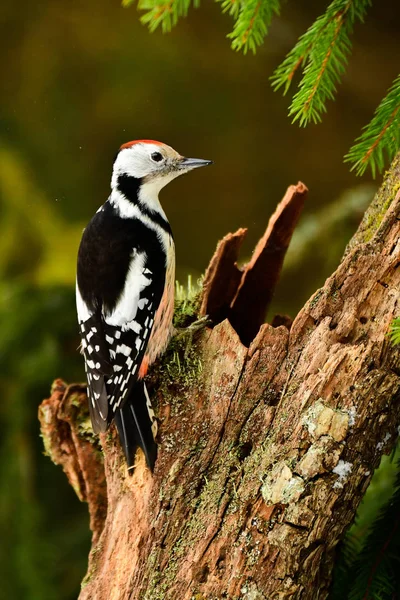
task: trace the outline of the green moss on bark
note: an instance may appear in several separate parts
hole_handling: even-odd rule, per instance
[[[382,185],[371,204],[364,215],[364,216],[357,232],[353,237],[347,247],[345,252],[345,256],[357,246],[362,243],[369,242],[378,231],[386,214],[397,194],[400,188],[400,153],[395,158],[391,166],[390,170],[386,172]]]

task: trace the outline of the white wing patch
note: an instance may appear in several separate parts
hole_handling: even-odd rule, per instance
[[[145,288],[152,283],[152,279],[144,274],[144,265],[146,261],[146,254],[138,252],[134,250],[131,256],[131,260],[124,288],[116,307],[110,315],[105,316],[105,319],[108,324],[114,326],[127,327],[128,323],[132,323],[132,330],[135,323],[135,318],[139,307],[139,303],[143,304],[143,299],[141,299],[141,294]]]
[[[86,304],[83,300],[80,293],[77,282],[76,283],[76,302],[77,308],[78,320],[82,328],[82,324],[90,318],[93,314],[88,308]]]

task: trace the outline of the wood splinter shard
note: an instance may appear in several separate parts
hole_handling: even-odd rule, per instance
[[[226,235],[219,243],[205,275],[201,311],[201,315],[209,315],[214,323],[219,323],[227,317],[245,346],[249,346],[263,323],[277,284],[287,249],[301,213],[308,190],[301,181],[298,184],[289,186],[284,197],[271,217],[266,230],[256,247],[250,262],[241,269],[237,265],[239,249],[248,230],[240,229],[235,233]]]
[[[231,305],[241,281],[242,276],[242,272],[237,265],[240,248],[247,233],[247,229],[241,228],[234,233],[228,233],[219,243],[206,271],[203,284],[202,302],[199,315],[204,316],[208,315],[211,320],[216,324],[223,321],[227,316]]]

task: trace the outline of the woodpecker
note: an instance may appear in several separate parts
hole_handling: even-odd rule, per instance
[[[88,403],[94,433],[105,432],[114,418],[129,470],[133,467],[137,447],[142,448],[149,468],[153,470],[157,452],[156,438],[157,426],[144,380],[149,366],[166,348],[173,331],[172,321],[174,306],[175,262],[175,247],[171,228],[158,197],[160,190],[173,179],[193,169],[211,164],[212,161],[183,157],[168,145],[152,140],[129,141],[121,146],[113,165],[110,196],[93,217],[84,231],[78,252],[76,298],[82,352],[84,356],[88,387]]]

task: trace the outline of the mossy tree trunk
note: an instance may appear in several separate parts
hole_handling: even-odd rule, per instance
[[[247,315],[241,320],[238,305],[244,310],[246,281],[251,283],[254,258],[243,275],[234,265],[241,231],[222,242],[208,272],[203,310],[218,314],[218,324],[198,334],[188,352],[181,341],[174,341],[162,362],[154,368],[150,383],[160,425],[159,455],[153,477],[139,460],[133,476],[128,476],[114,428],[101,437],[102,455],[94,445],[87,423],[85,388],[56,384],[51,398],[43,403],[40,410],[44,438],[53,460],[62,464],[80,497],[88,500],[94,537],[87,575],[82,585],[81,600],[139,599],[144,600],[237,599],[250,600],[297,599],[308,600],[327,599],[336,545],[352,519],[382,453],[390,450],[396,440],[400,414],[400,357],[386,337],[391,321],[399,312],[400,266],[400,159],[396,160],[336,271],[305,305],[292,323],[278,326],[263,324],[249,346],[241,344],[255,325],[248,322],[253,306],[246,306]],[[257,255],[269,262],[273,239],[280,239],[286,248],[289,236],[279,236],[279,228],[291,210],[284,231],[292,230],[299,211],[292,210],[305,188],[296,187],[285,198]],[[224,272],[226,282],[220,292],[213,293]],[[277,264],[282,262],[282,247],[277,249]],[[254,298],[254,283],[247,297]],[[271,288],[262,291],[270,297]]]

